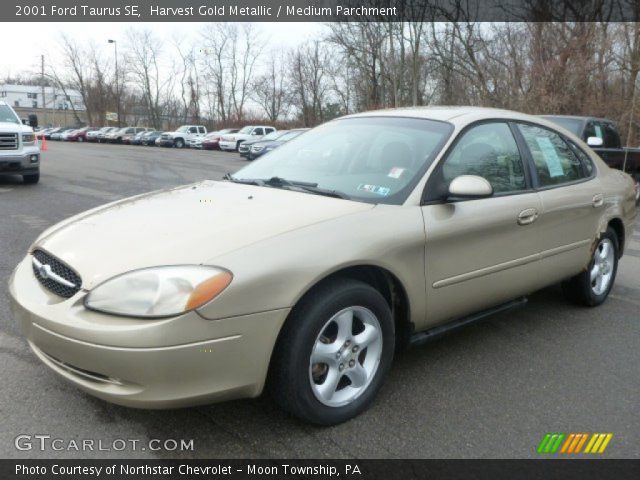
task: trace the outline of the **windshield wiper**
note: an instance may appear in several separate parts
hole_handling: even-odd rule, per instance
[[[350,196],[344,193],[337,190],[333,190],[321,188],[316,186],[312,186],[294,185],[294,186],[311,193],[321,195],[349,200],[350,200]]]
[[[310,193],[349,200],[350,198],[348,195],[340,191],[321,188],[316,184],[318,183],[288,180],[284,178],[275,176],[268,179],[238,179],[227,173],[223,178],[232,182],[260,186],[268,186],[276,188],[282,188],[292,190],[302,190]]]
[[[234,178],[230,173],[226,173],[223,177],[223,180],[231,181],[231,182],[250,185],[264,186],[265,184],[266,183],[262,180],[258,179],[248,179]]]

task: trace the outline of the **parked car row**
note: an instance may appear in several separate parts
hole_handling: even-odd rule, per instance
[[[306,128],[287,130],[278,130],[274,127],[261,125],[251,125],[240,128],[228,128],[210,132],[202,125],[183,125],[173,131],[159,131],[152,128],[140,127],[84,127],[80,128],[64,127],[43,129],[40,133],[50,140],[123,144],[180,148],[190,148],[206,150],[238,151],[241,156],[250,160],[257,158],[305,132]]]

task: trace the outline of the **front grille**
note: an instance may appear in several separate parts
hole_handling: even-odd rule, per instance
[[[238,150],[243,153],[248,151],[249,149],[249,147],[241,144]]]
[[[0,133],[0,150],[18,150],[18,133]]]
[[[76,294],[81,288],[82,281],[79,275],[70,268],[52,256],[41,250],[34,250],[33,255],[34,259],[43,266],[48,266],[50,270],[54,275],[47,275],[47,273],[43,273],[43,269],[37,267],[36,262],[32,262],[34,274],[41,284],[48,290],[57,295],[65,298],[69,298]],[[55,276],[74,286],[67,285],[52,277]]]
[[[0,171],[19,171],[21,168],[21,163],[18,161],[0,161]]]

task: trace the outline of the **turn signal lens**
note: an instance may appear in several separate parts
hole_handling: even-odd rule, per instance
[[[231,283],[232,277],[231,273],[227,271],[222,271],[217,275],[199,284],[191,294],[186,304],[186,310],[192,310],[200,307],[212,300],[217,296]]]

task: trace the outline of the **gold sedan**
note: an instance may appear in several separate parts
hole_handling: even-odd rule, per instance
[[[266,384],[279,404],[293,414],[315,424],[336,424],[364,411],[381,387],[397,348],[421,342],[486,315],[521,303],[527,294],[560,281],[569,300],[593,307],[606,301],[636,214],[632,177],[606,166],[584,143],[569,132],[542,119],[504,110],[441,107],[378,111],[344,117],[310,130],[221,182],[209,181],[125,199],[78,215],[46,230],[35,242],[10,279],[12,306],[33,351],[47,366],[88,393],[118,404],[146,408],[169,408],[259,395]]]

